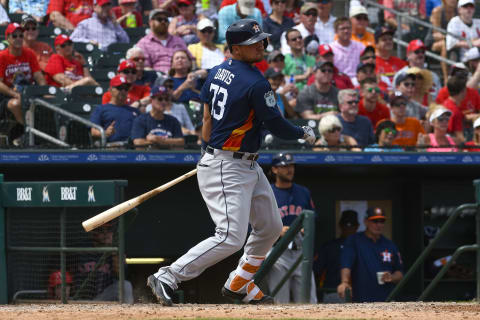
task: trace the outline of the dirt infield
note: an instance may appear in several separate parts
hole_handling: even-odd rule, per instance
[[[91,320],[114,320],[175,319],[210,318],[251,319],[386,319],[443,319],[454,320],[458,319],[467,320],[480,319],[480,304],[472,303],[413,303],[386,303],[327,305],[286,305],[264,306],[248,306],[221,304],[215,305],[185,304],[168,308],[155,304],[120,305],[116,304],[74,304],[62,305],[58,304],[42,305],[34,304],[10,305],[0,307],[0,319],[37,320],[47,319],[52,320],[72,319]]]

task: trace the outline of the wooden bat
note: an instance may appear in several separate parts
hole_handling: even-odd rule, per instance
[[[92,230],[114,219],[149,199],[164,191],[178,183],[196,174],[198,169],[195,169],[173,180],[147,192],[127,201],[121,203],[111,208],[96,215],[89,219],[82,222],[82,225],[87,232]]]

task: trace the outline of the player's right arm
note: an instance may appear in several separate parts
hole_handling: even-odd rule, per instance
[[[212,127],[212,122],[209,105],[206,103],[204,103],[203,117],[202,134],[202,138],[205,143],[209,143]]]
[[[341,271],[341,283],[338,285],[337,290],[338,295],[343,299],[344,297],[345,299],[345,291],[347,288],[351,290],[350,279],[351,281],[351,270],[348,268],[342,268]]]

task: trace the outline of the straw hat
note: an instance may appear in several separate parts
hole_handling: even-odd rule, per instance
[[[430,89],[432,88],[433,82],[433,78],[431,73],[429,70],[423,69],[416,67],[412,67],[407,70],[407,74],[412,74],[419,75],[423,78],[422,89],[421,87],[421,92],[425,94],[429,93]]]

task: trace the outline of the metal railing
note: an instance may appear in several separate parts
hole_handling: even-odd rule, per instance
[[[304,230],[302,248],[302,253],[294,264],[272,291],[270,295],[275,296],[291,275],[302,262],[301,298],[301,302],[306,303],[310,302],[311,283],[313,259],[314,239],[315,225],[314,221],[315,217],[315,212],[308,210],[304,210],[293,222],[288,230],[283,237],[279,240],[263,263],[261,267],[254,277],[256,283],[260,283],[265,277],[279,258],[287,248],[290,242],[293,241],[298,232],[303,228]]]

